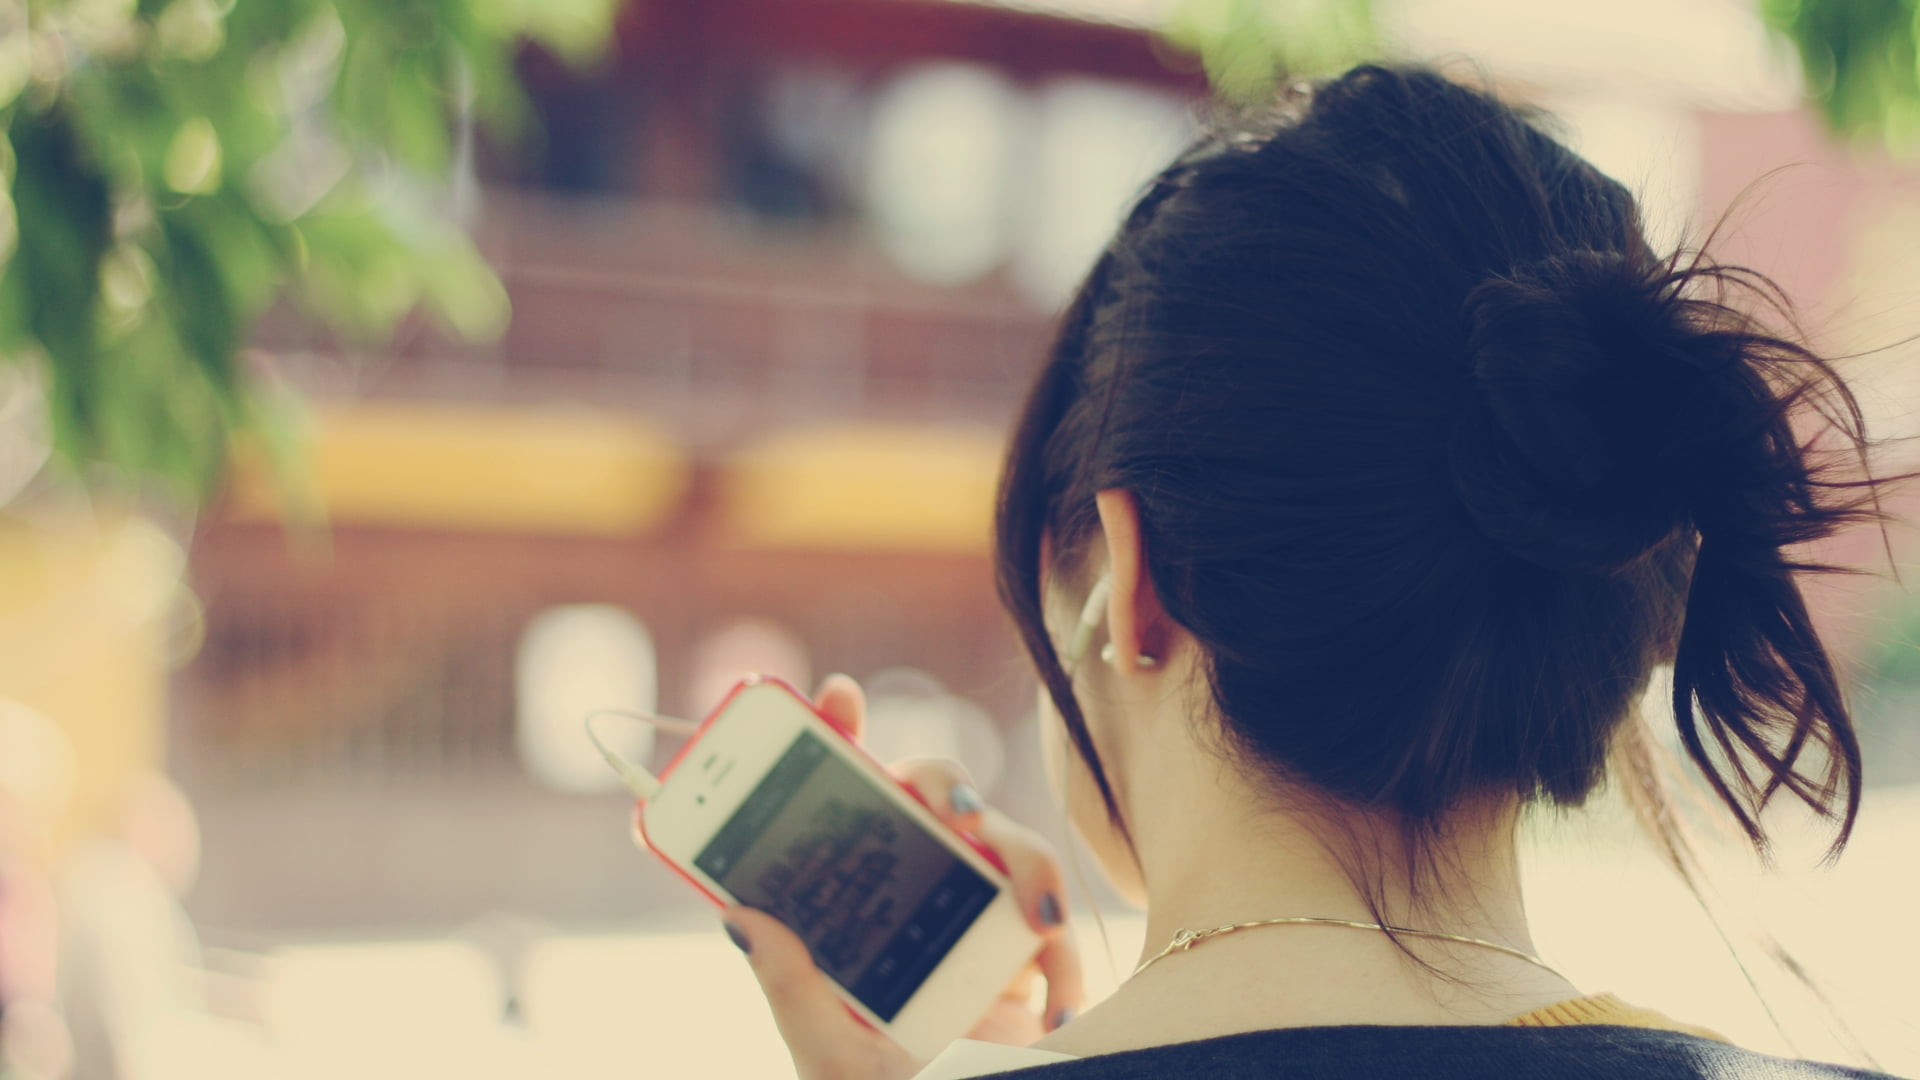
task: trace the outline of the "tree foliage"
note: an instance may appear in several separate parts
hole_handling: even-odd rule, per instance
[[[1910,154],[1920,149],[1920,0],[1754,0],[1765,23],[1792,45],[1799,57],[1811,99],[1836,135],[1852,143]],[[1215,89],[1227,98],[1244,101],[1258,100],[1271,92],[1278,78],[1325,75],[1381,53],[1373,0],[1177,0],[1162,31],[1170,44],[1199,56]]]
[[[1281,77],[1324,75],[1378,55],[1379,45],[1372,0],[1180,0],[1170,11],[1161,31],[1169,44],[1198,56],[1215,92],[1233,101],[1257,101],[1271,94]]]
[[[1909,154],[1920,149],[1920,0],[1761,0],[1761,10],[1769,25],[1792,41],[1799,55],[1809,94],[1831,129],[1854,142]]]
[[[92,474],[166,483],[183,496],[202,492],[227,459],[232,432],[259,424],[265,404],[238,358],[247,334],[268,305],[283,300],[346,336],[376,339],[406,312],[423,305],[455,333],[475,339],[498,333],[508,315],[505,293],[462,229],[454,196],[456,164],[473,121],[510,135],[526,112],[515,77],[516,48],[528,36],[569,57],[588,60],[606,39],[616,0],[0,0],[0,365],[25,365],[39,377],[57,450]]]

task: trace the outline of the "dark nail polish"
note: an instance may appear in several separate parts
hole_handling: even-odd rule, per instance
[[[1059,902],[1055,894],[1049,893],[1042,897],[1038,904],[1037,910],[1041,922],[1044,926],[1051,927],[1060,925],[1065,919]]]
[[[730,921],[723,921],[723,928],[731,941],[743,954],[751,954],[751,944],[745,933],[737,925]]]
[[[1053,1015],[1051,1022],[1051,1029],[1057,1029],[1064,1026],[1074,1018],[1076,1014],[1072,1008],[1062,1008]]]
[[[963,815],[973,814],[983,809],[984,804],[979,794],[971,785],[960,784],[951,788],[949,798],[951,807],[955,813]]]

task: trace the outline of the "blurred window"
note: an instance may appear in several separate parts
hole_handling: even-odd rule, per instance
[[[992,69],[972,64],[942,63],[914,66],[884,89],[876,100],[867,153],[866,197],[877,242],[900,267],[916,277],[941,285],[960,284],[983,275],[1003,261],[1009,238],[1017,152],[1024,115],[1023,103],[1010,84]]]
[[[1004,774],[1007,756],[1004,738],[984,708],[975,701],[951,692],[933,675],[917,668],[897,667],[879,671],[864,681],[868,702],[868,720],[864,742],[869,752],[880,761],[926,758],[954,760],[964,765],[980,790],[993,793]]]
[[[1025,163],[1012,268],[1016,282],[1037,308],[1052,309],[1068,298],[1146,184],[1191,140],[1196,129],[1182,99],[1147,87],[1106,80],[1071,78],[1048,83],[1035,96],[1030,160]]]
[[[704,637],[696,648],[685,713],[692,719],[703,719],[735,683],[750,672],[780,678],[807,694],[812,692],[811,659],[807,647],[792,630],[773,620],[757,616],[731,619]]]
[[[866,104],[850,76],[828,68],[790,67],[776,69],[732,91],[721,119],[723,165],[729,200],[760,219],[777,222],[821,222],[845,216],[851,206]]]
[[[596,709],[652,711],[657,703],[657,668],[653,641],[645,625],[621,607],[602,604],[576,604],[547,609],[529,622],[520,640],[516,666],[516,743],[522,764],[536,780],[557,790],[588,793],[617,787],[617,780],[583,734],[584,719]],[[653,728],[642,722],[609,717],[595,726],[607,743],[631,758],[640,759],[652,748]]]
[[[535,136],[524,147],[498,146],[492,167],[553,191],[581,195],[629,194],[640,189],[645,174],[644,157],[658,105],[646,86],[614,67],[594,76],[576,72],[537,48],[528,52],[531,104],[538,122]]]

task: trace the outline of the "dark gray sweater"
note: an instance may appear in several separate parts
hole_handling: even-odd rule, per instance
[[[1417,1027],[1361,1026],[1298,1028],[1249,1033],[1086,1058],[994,1074],[1021,1080],[1159,1080],[1202,1076],[1211,1080],[1497,1080],[1516,1078],[1561,1080],[1885,1080],[1887,1074],[1767,1056],[1715,1041],[1667,1030],[1602,1025],[1556,1027]]]

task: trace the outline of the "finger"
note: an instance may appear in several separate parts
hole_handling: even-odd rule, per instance
[[[1020,825],[998,811],[984,806],[964,766],[946,759],[911,759],[892,766],[897,777],[915,787],[942,821],[956,829],[975,835],[1005,863],[1016,894],[1032,928],[1047,937],[1059,933],[1065,924],[1063,877],[1056,854],[1041,835]]]
[[[814,696],[817,708],[847,734],[850,739],[857,742],[863,737],[866,718],[866,701],[863,689],[856,680],[844,674],[835,673],[827,676],[820,684]]]
[[[1064,936],[1051,943],[1014,977],[970,1033],[969,1038],[1026,1045],[1069,1022],[1083,1005],[1085,993],[1077,947],[1073,938]],[[1045,998],[1035,1006],[1034,989],[1037,981],[1045,977]]]
[[[1067,911],[1062,870],[1057,855],[1042,836],[989,807],[980,813],[977,827],[970,831],[997,854],[1005,865],[1016,896],[1032,928],[1044,937],[1051,939],[1065,936]]]
[[[876,1048],[870,1044],[878,1036],[855,1019],[832,988],[829,978],[816,966],[803,941],[780,921],[754,908],[732,907],[723,914],[730,938],[741,947],[764,993],[777,1026],[792,1055],[801,1076],[857,1075],[850,1067],[869,1058]]]
[[[1030,1003],[1003,997],[993,1003],[969,1032],[968,1037],[975,1040],[1000,1043],[1012,1046],[1028,1046],[1048,1033]]]
[[[984,803],[967,770],[958,763],[943,759],[909,759],[889,766],[895,776],[918,791],[931,809],[948,826],[964,832],[977,833],[985,811]]]
[[[1071,934],[1060,932],[1046,941],[1036,959],[1040,971],[1046,981],[1046,1002],[1042,1015],[1044,1030],[1052,1031],[1070,1021],[1083,1005],[1085,992],[1082,966],[1076,942]]]
[[[1036,963],[1029,963],[1020,970],[1003,990],[1000,996],[1004,999],[1013,1000],[1031,1007],[1035,985],[1040,976],[1040,972]]]

